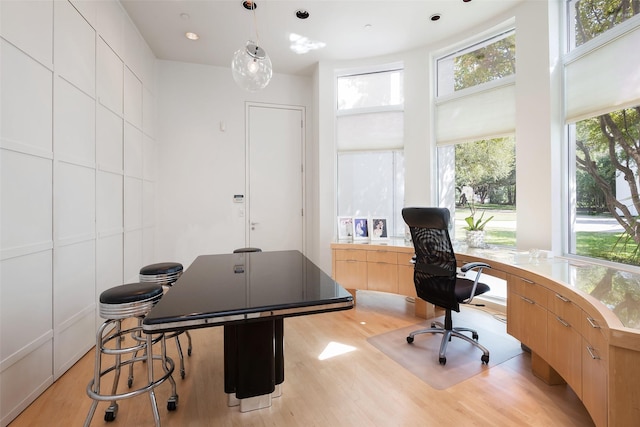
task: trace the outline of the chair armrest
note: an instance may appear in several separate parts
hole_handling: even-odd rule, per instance
[[[464,304],[470,304],[475,297],[475,293],[480,276],[484,268],[491,268],[490,265],[482,262],[472,262],[464,265],[460,268],[460,272],[464,274],[470,270],[478,269],[476,276],[474,280],[473,287],[469,298],[463,301]]]
[[[488,264],[481,262],[473,262],[465,264],[461,268],[460,266],[460,271],[464,273],[465,273],[470,270],[478,268],[482,269],[483,268],[490,268],[492,267]]]

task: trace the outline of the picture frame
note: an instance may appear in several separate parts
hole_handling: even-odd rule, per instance
[[[353,220],[353,240],[358,241],[369,240],[369,221],[367,217],[355,217]]]
[[[345,217],[338,217],[338,241],[349,241],[353,240],[354,227],[353,226],[353,218],[344,216]]]
[[[389,240],[388,223],[387,218],[375,217],[370,220],[370,228],[371,228],[370,232],[371,240]]]

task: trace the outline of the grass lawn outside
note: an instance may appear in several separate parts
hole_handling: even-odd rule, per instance
[[[579,231],[576,234],[576,255],[633,265],[640,266],[640,260],[637,253],[639,247],[631,241],[626,246],[620,238],[622,232]],[[484,211],[484,218],[495,217],[485,226],[485,242],[490,245],[516,248],[516,214],[515,207],[492,205],[483,205],[476,209],[476,220]],[[470,215],[470,209],[457,207],[455,211],[455,240],[464,242],[466,233],[466,223],[464,219]]]

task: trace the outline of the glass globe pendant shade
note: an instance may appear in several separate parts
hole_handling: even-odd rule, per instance
[[[266,52],[252,41],[248,41],[245,46],[235,52],[233,56],[231,67],[234,80],[243,89],[253,92],[262,89],[267,86],[272,76],[272,64]]]

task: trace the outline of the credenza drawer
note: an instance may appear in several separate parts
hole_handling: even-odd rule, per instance
[[[397,264],[397,253],[389,251],[383,251],[377,250],[379,251],[367,251],[367,262],[393,264]]]
[[[547,295],[549,291],[544,287],[530,280],[515,276],[510,276],[509,281],[509,286],[513,292],[523,297],[527,300],[542,306],[546,308],[548,296]]]
[[[341,249],[337,249],[333,252],[335,252],[335,261],[358,261],[367,262],[367,251],[363,250],[353,250]]]
[[[578,306],[567,297],[552,291],[548,291],[547,309],[568,323],[579,332],[581,331],[581,326],[583,313],[580,307]]]

